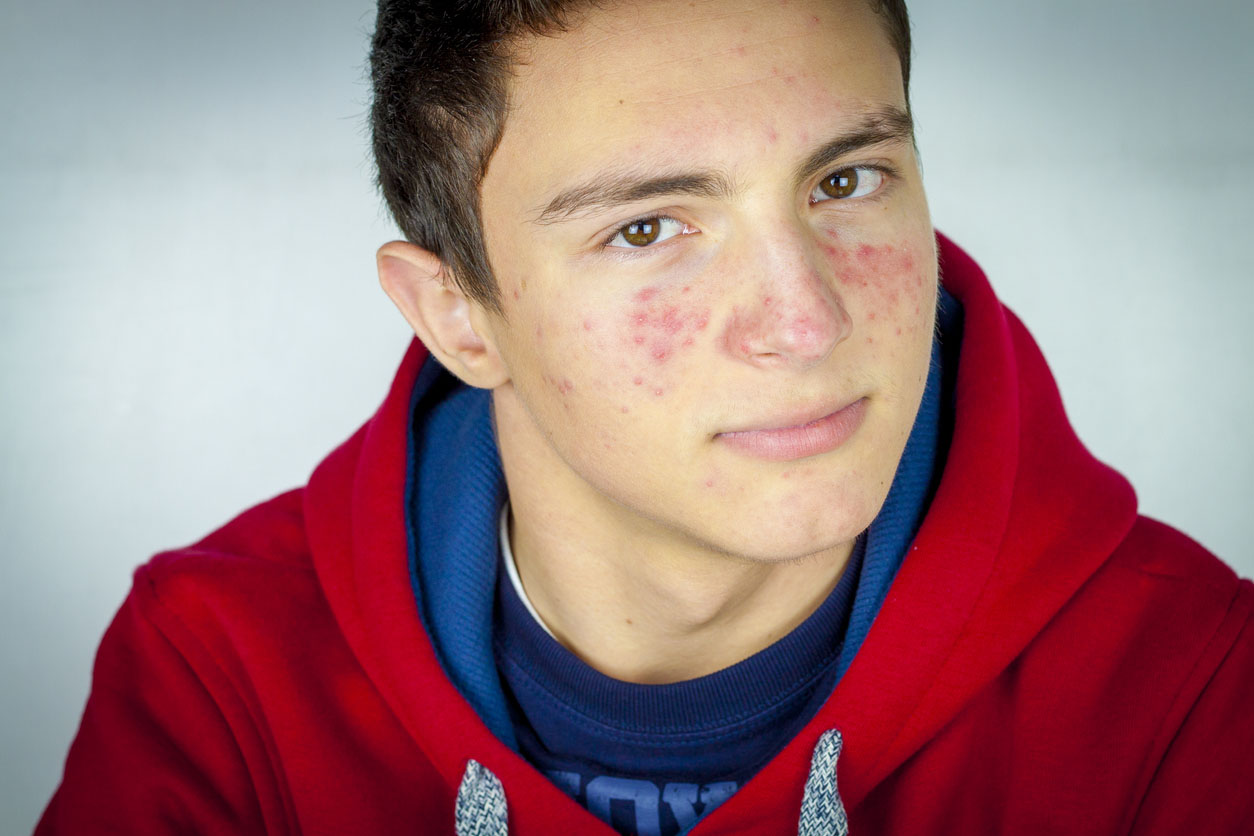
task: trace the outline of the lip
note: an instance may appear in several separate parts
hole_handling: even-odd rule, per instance
[[[831,413],[810,421],[782,427],[755,429],[718,433],[715,439],[737,451],[753,457],[773,461],[791,461],[831,451],[842,445],[860,427],[865,415],[866,397],[857,400]]]

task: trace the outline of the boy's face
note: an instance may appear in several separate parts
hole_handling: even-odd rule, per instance
[[[497,421],[507,464],[520,461],[552,507],[603,515],[640,534],[762,560],[781,560],[842,546],[871,522],[887,493],[919,405],[928,370],[938,280],[934,239],[911,138],[892,117],[906,111],[899,63],[878,18],[865,1],[759,2],[638,3],[589,13],[569,32],[523,43],[504,134],[482,184],[482,215],[490,260],[500,286],[505,314],[489,325],[512,380],[495,391]]]

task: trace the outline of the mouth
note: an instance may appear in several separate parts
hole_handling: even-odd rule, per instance
[[[865,415],[867,401],[864,397],[819,418],[790,425],[722,432],[715,435],[715,440],[742,454],[755,458],[773,461],[790,461],[824,453],[838,448],[860,427]]]

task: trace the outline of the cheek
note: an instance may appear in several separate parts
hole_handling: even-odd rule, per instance
[[[935,279],[928,276],[930,260],[916,254],[916,249],[906,242],[875,245],[866,243],[848,244],[824,242],[823,249],[831,264],[842,294],[865,323],[864,330],[892,329],[893,336],[899,336],[909,330],[917,330],[927,319],[928,306],[935,291],[932,285]],[[873,341],[874,337],[869,334],[864,338]]]
[[[711,307],[695,285],[684,285],[671,288],[647,287],[610,309],[581,310],[572,305],[570,314],[542,318],[531,330],[535,346],[539,351],[541,367],[538,375],[545,400],[586,427],[606,422],[613,424],[639,409],[645,409],[677,391],[676,378],[687,357],[694,353],[711,320]]]
[[[652,397],[663,397],[670,389],[673,372],[694,349],[709,324],[711,311],[691,285],[663,289],[652,286],[642,289],[605,319],[601,326],[594,321],[585,321],[584,326],[589,337],[602,328],[604,333],[595,343],[609,348],[617,374],[606,378],[607,386],[622,387],[634,395],[646,394]]]

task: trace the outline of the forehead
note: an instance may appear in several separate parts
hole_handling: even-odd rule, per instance
[[[781,0],[765,3],[740,0],[708,0],[690,3],[669,0],[593,9],[576,19],[569,30],[550,36],[530,38],[518,44],[505,129],[483,183],[485,216],[492,193],[511,201],[555,191],[571,177],[621,165],[625,157],[648,155],[654,163],[682,166],[733,163],[727,152],[760,140],[763,131],[791,130],[787,138],[803,142],[839,127],[841,119],[904,102],[899,63],[876,14],[865,0]]]

